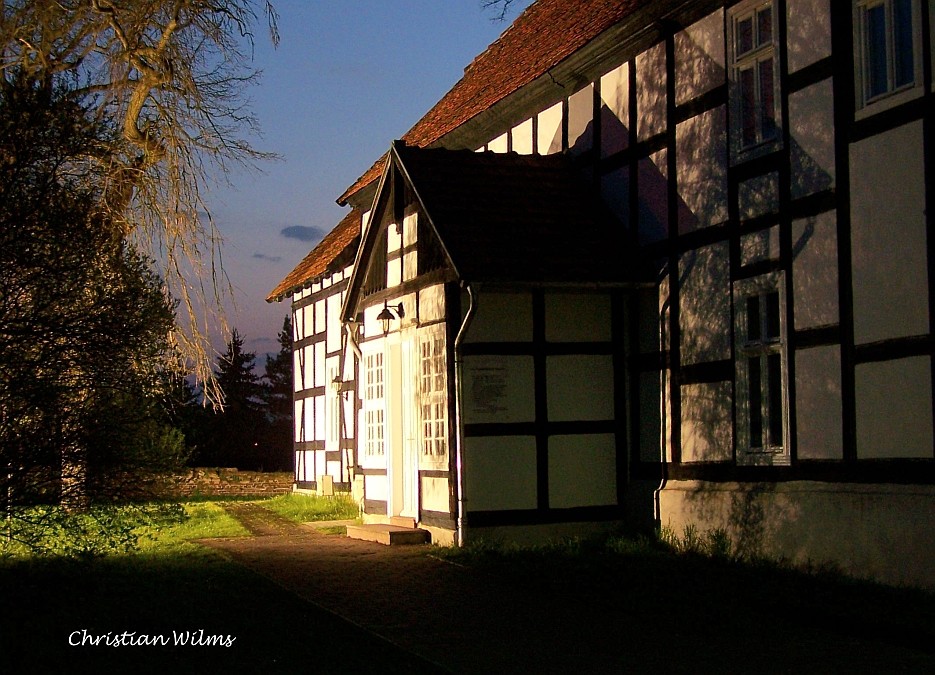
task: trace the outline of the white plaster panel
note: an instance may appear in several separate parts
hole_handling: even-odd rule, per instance
[[[600,84],[601,108],[600,112],[601,134],[601,156],[605,157],[628,148],[629,136],[629,64],[625,63],[601,77]]]
[[[726,461],[732,459],[732,382],[715,382],[681,385],[681,457],[683,462],[695,462]]]
[[[640,54],[636,58],[638,138],[644,140],[666,130],[666,69],[665,42],[660,42]]]
[[[839,319],[838,302],[838,275],[836,218],[833,211],[792,222],[793,280],[795,328],[800,329],[837,323]]]
[[[640,431],[640,460],[644,462],[656,462],[661,461],[661,449],[663,445],[663,440],[661,436],[661,421],[660,416],[662,400],[661,383],[661,372],[640,373],[639,386],[639,418],[638,422]]]
[[[789,122],[791,146],[790,151],[792,177],[791,192],[794,199],[832,188],[835,183],[835,175],[833,105],[834,107],[832,79],[828,79],[789,95]]]
[[[729,248],[726,241],[686,252],[680,257],[679,270],[681,285],[679,298],[680,310],[681,362],[687,364],[727,359],[731,357],[731,299],[729,265]]]
[[[325,395],[314,397],[315,417],[315,440],[326,441],[325,414]]]
[[[304,376],[303,389],[312,389],[315,385],[315,380],[314,376],[315,366],[315,350],[314,345],[309,345],[304,348],[303,360]]]
[[[548,499],[550,508],[567,508],[585,506],[613,505],[617,503],[616,464],[616,447],[614,434],[595,434],[591,435],[568,435],[552,436],[549,440],[548,463],[549,488]]]
[[[738,207],[739,215],[742,220],[750,219],[767,214],[778,212],[779,208],[779,182],[778,173],[774,172],[743,181],[738,187]]]
[[[855,340],[858,344],[889,338],[928,333],[928,308],[927,279],[924,172],[922,122],[915,122],[875,136],[851,146],[851,197],[854,328]]]
[[[414,279],[418,276],[418,272],[417,251],[411,251],[404,254],[403,261],[403,280],[408,281]]]
[[[304,402],[303,400],[294,401],[293,433],[294,435],[293,440],[297,442],[301,442],[305,440],[302,433],[302,414]]]
[[[614,379],[613,358],[609,355],[564,355],[560,356],[548,356],[546,360],[548,417],[549,421],[614,420]]]
[[[638,237],[641,244],[653,243],[668,237],[668,193],[667,170],[667,150],[662,150],[638,161],[637,167],[639,196],[638,211]]]
[[[364,475],[365,493],[366,499],[385,501],[388,499],[388,493],[387,484],[388,480],[386,476],[380,476]]]
[[[724,21],[723,10],[718,10],[688,27],[675,35],[675,55],[676,103],[679,105],[724,84],[726,76],[724,60],[725,56],[724,37]]]
[[[563,104],[559,102],[538,114],[538,128],[537,149],[539,154],[552,154],[562,151],[562,112]]]
[[[303,308],[304,320],[304,337],[309,337],[315,334],[315,306],[314,303]]]
[[[525,155],[532,154],[534,150],[533,125],[531,117],[512,129],[512,150],[519,154]]]
[[[835,345],[795,351],[797,454],[799,459],[843,459],[840,347]]]
[[[746,265],[771,260],[777,260],[780,254],[779,233],[779,226],[775,226],[741,236],[740,243],[741,264]]]
[[[466,342],[514,341],[532,341],[532,299],[530,294],[526,293],[505,294],[480,292],[476,297],[476,310],[465,337]]]
[[[594,92],[593,84],[589,84],[568,98],[568,144],[571,154],[579,154],[591,149],[593,144]]]
[[[830,8],[828,0],[794,0],[787,3],[787,26],[786,30],[787,40],[788,69],[790,74],[831,54]]]
[[[305,399],[304,422],[304,441],[312,441],[316,439],[315,432],[315,397],[309,397]]]
[[[592,293],[586,294],[560,294],[550,293],[545,295],[545,337],[548,342],[608,342],[612,340],[611,325],[611,299],[609,295]]]
[[[336,483],[342,481],[343,475],[342,477],[341,463],[338,461],[326,461],[326,474],[331,475]]]
[[[925,356],[888,361],[857,364],[856,372],[857,458],[933,458],[931,357]]]
[[[421,479],[422,491],[420,503],[422,509],[432,511],[447,513],[450,511],[449,492],[448,478],[442,477],[424,477]]]
[[[328,297],[327,302],[327,326],[326,341],[327,351],[332,352],[339,350],[341,346],[341,328],[340,315],[341,299],[340,294],[337,293]]]
[[[532,356],[465,356],[463,365],[464,379],[462,397],[465,423],[516,422],[529,422],[535,420],[534,375],[534,364]]]
[[[314,302],[314,333],[317,334],[324,332],[326,328],[326,314],[325,299]]]
[[[321,341],[314,344],[314,355],[315,359],[314,368],[314,386],[319,387],[326,386],[325,353],[326,355],[325,342]]]
[[[315,481],[314,472],[314,452],[300,451],[296,453],[297,474],[297,481]]]
[[[418,234],[418,212],[414,211],[405,214],[403,221],[402,244],[405,248],[411,246],[417,242]]]
[[[436,321],[445,318],[444,286],[441,283],[419,290],[419,320],[425,322]]]
[[[677,126],[676,135],[677,150],[676,157],[679,197],[678,230],[683,233],[722,222],[727,219],[727,155],[726,108],[722,106],[691,118]]]
[[[507,132],[491,140],[487,145],[488,152],[505,153],[508,151],[509,143],[509,132]]]
[[[293,352],[293,391],[301,391],[304,387],[303,378],[301,370],[301,350],[297,350]]]
[[[491,510],[532,509],[537,507],[537,464],[536,441],[534,437],[520,436],[505,437],[469,437],[464,440],[464,480],[466,509],[470,511]]]
[[[395,223],[391,222],[387,224],[387,252],[389,253],[394,252],[402,248],[402,233]]]
[[[399,285],[403,279],[403,273],[398,259],[394,259],[387,262],[387,288],[392,288]]]

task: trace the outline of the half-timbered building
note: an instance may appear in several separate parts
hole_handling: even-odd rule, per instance
[[[933,400],[935,121],[934,0],[571,1],[538,0],[466,68],[463,79],[337,201],[351,207],[354,238],[343,223],[270,296],[274,301],[291,295],[296,313],[296,430],[297,482],[310,486],[326,474],[356,490],[368,520],[402,515],[430,530],[437,541],[543,538],[614,526],[724,529],[742,551],[835,562],[854,572],[895,582],[934,585],[935,423]]]

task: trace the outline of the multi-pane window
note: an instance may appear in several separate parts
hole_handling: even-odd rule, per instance
[[[781,284],[781,274],[740,284],[735,292],[736,344],[736,369],[738,401],[738,462],[748,464],[787,464],[789,460],[788,436],[787,347],[785,328],[784,291]]]
[[[363,406],[365,433],[365,452],[367,456],[382,456],[385,452],[384,366],[384,357],[382,352],[367,354],[364,358],[364,391]]]
[[[894,93],[913,87],[918,81],[916,58],[917,48],[913,0],[867,0],[856,3],[855,24],[855,41],[858,105],[863,106]]]
[[[423,455],[437,459],[443,458],[447,451],[447,413],[446,378],[446,362],[444,340],[441,335],[429,336],[424,337],[420,342],[420,395]]]
[[[732,85],[732,135],[735,152],[740,153],[779,138],[779,115],[778,36],[773,2],[744,3],[732,9],[730,15],[730,42]]]

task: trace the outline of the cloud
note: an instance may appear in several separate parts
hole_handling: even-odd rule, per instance
[[[255,259],[269,262],[274,263],[278,263],[282,261],[282,256],[272,256],[261,253],[254,253],[252,257]]]
[[[295,239],[305,242],[319,241],[326,233],[320,228],[309,226],[290,226],[281,230],[280,235],[286,238]]]

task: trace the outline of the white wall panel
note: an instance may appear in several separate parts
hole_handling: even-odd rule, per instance
[[[832,82],[830,78],[789,95],[789,122],[791,146],[790,151],[792,171],[792,182],[791,191],[794,199],[832,188],[835,183],[835,166],[833,128],[833,114],[834,106]]]
[[[476,300],[476,310],[465,337],[466,342],[513,341],[532,341],[532,296],[527,293],[504,294],[498,293],[478,293]]]
[[[793,221],[792,230],[794,308],[796,329],[808,328],[837,323],[839,319],[838,302],[838,276],[836,219],[833,211],[813,217]]]
[[[915,122],[869,138],[851,147],[851,195],[854,332],[857,344],[890,338],[928,333],[929,327],[928,302],[927,242],[926,231],[922,122]]]
[[[726,359],[731,357],[731,299],[729,265],[729,246],[725,241],[681,254],[678,271],[682,281],[679,295],[680,313],[681,360],[683,364],[698,363]]]
[[[594,102],[594,85],[590,84],[568,98],[568,145],[572,154],[579,154],[591,149],[593,144]]]
[[[888,361],[857,364],[856,372],[857,459],[874,458],[933,458],[931,358],[925,356]]]
[[[600,82],[601,108],[601,156],[605,157],[628,148],[629,134],[629,64],[625,63],[601,77]]]
[[[563,103],[559,102],[538,114],[538,128],[537,149],[539,154],[550,154],[561,152],[562,148],[562,113]]]
[[[787,3],[787,48],[789,72],[794,72],[831,54],[830,8],[828,0],[794,0]]]
[[[724,21],[723,10],[718,10],[688,27],[675,35],[676,104],[680,105],[715,88],[724,84],[726,75],[724,60],[725,55],[724,40]]]
[[[722,222],[727,219],[727,158],[726,109],[722,106],[693,117],[678,125],[676,135],[677,148],[676,157],[679,197],[679,231],[683,233]]]
[[[799,459],[843,459],[842,423],[841,374],[840,349],[837,345],[796,351],[795,355],[796,377],[797,455]]]
[[[536,441],[534,437],[516,436],[512,437],[478,437],[465,439],[464,456],[464,474],[466,507],[468,511],[522,509],[534,509],[537,505]]]
[[[614,419],[614,387],[613,358],[609,355],[569,355],[565,356],[548,356],[546,360],[548,417],[549,421],[609,420]]]
[[[644,140],[666,130],[666,68],[665,43],[661,42],[636,56],[638,139]]]
[[[591,435],[564,435],[554,436],[549,439],[548,465],[549,483],[549,507],[554,508],[567,508],[585,506],[613,505],[617,503],[616,464],[616,447],[614,434],[595,434]]]
[[[466,356],[464,360],[463,402],[465,423],[484,423],[529,422],[535,420],[535,389],[534,364],[532,356]]]
[[[517,153],[525,155],[532,154],[535,147],[533,135],[533,127],[532,118],[529,118],[512,129],[511,133],[512,139],[512,150]]]
[[[732,382],[715,382],[681,385],[681,457],[683,462],[716,461],[729,461],[732,457],[733,438],[732,429]]]
[[[611,299],[609,295],[592,293],[564,294],[547,293],[545,297],[545,336],[547,342],[610,342],[612,337]]]

